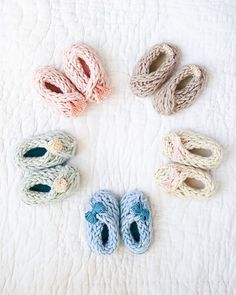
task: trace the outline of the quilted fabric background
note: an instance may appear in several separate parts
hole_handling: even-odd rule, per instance
[[[236,3],[232,0],[148,0],[95,0],[0,0],[0,7],[0,170],[0,295],[69,295],[73,294],[94,295],[197,295],[234,295],[236,286],[236,226],[235,221],[236,197],[236,145],[235,140],[236,118]],[[76,136],[79,142],[79,154],[71,162],[80,168],[82,179],[80,190],[65,201],[46,206],[32,207],[20,202],[20,185],[23,173],[15,167],[14,156],[15,147],[23,138],[54,129],[63,129]],[[83,210],[90,194],[101,188],[108,188],[118,195],[135,188],[142,190],[150,197],[154,218],[154,235],[152,245],[147,253],[139,256],[131,254],[123,245],[110,257],[102,257],[92,254],[85,240]],[[154,182],[153,172],[160,164],[168,161],[160,154],[160,140],[162,135],[175,128],[191,129],[217,139],[225,148],[225,161],[214,174],[219,183],[218,193],[207,202],[175,199],[159,191]],[[65,118],[44,103],[34,90],[32,83],[32,73],[37,66],[51,64],[61,68],[64,49],[78,41],[83,41],[96,49],[104,62],[112,84],[112,93],[102,105],[93,104],[77,119]],[[130,91],[128,81],[134,65],[139,58],[152,44],[168,41],[178,45],[182,50],[181,64],[195,63],[206,66],[210,75],[207,88],[192,107],[170,117],[161,116],[154,111],[149,98],[136,98]]]

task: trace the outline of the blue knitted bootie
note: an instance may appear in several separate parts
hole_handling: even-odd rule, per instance
[[[121,220],[121,234],[124,242],[131,252],[138,254],[144,253],[148,248],[150,244],[152,233],[152,219],[151,210],[147,200],[143,193],[139,191],[132,191],[127,193],[122,196],[120,204]]]
[[[90,246],[93,251],[103,255],[107,255],[112,253],[117,248],[119,240],[119,206],[114,194],[112,192],[105,190],[101,190],[93,194],[89,203],[88,210],[85,214],[85,217],[87,225],[87,231],[88,241]]]

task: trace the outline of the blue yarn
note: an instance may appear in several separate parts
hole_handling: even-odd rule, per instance
[[[138,254],[144,253],[148,248],[150,244],[152,235],[152,219],[151,210],[148,201],[142,192],[136,190],[127,193],[122,196],[120,204],[120,208],[121,216],[120,220],[121,226],[121,233],[123,240],[125,244],[131,252]]]
[[[87,232],[88,242],[91,249],[95,252],[103,255],[107,255],[113,253],[118,246],[119,238],[119,206],[114,194],[107,190],[100,190],[92,195],[89,203],[88,210],[85,214],[85,218],[87,222]]]
[[[104,213],[106,212],[106,209],[102,202],[98,202],[94,204],[92,211],[87,212],[85,215],[86,220],[91,223],[94,224],[98,221],[97,216],[96,218],[97,214]]]
[[[140,217],[144,222],[148,220],[150,215],[150,213],[148,209],[145,209],[143,203],[141,203],[140,201],[136,203],[131,207],[131,209],[135,216],[140,216]]]

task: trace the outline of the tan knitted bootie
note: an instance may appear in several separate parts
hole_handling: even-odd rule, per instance
[[[135,68],[132,76],[130,82],[131,89],[134,94],[138,96],[144,97],[155,93],[161,86],[169,77],[172,73],[178,62],[179,58],[179,50],[174,46],[166,43],[162,43],[153,46],[148,52],[144,54],[138,62]]]
[[[170,115],[188,107],[192,104],[199,95],[203,88],[205,84],[206,80],[206,75],[205,70],[196,65],[186,65],[176,74],[165,83],[159,91],[157,91],[153,99],[153,106],[158,113],[165,115]]]

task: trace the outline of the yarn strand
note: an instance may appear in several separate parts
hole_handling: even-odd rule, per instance
[[[108,83],[104,69],[99,59],[93,49],[86,45],[81,43],[82,44],[75,44],[65,51],[64,69],[67,76],[74,84],[78,90],[85,96],[87,101],[94,102],[92,101],[98,102],[103,101],[106,96],[110,93],[110,89]]]
[[[195,100],[199,95],[203,89],[206,83],[206,73],[204,69],[196,65],[187,65],[181,69],[178,73],[168,80],[159,91],[158,90],[153,99],[153,106],[156,111],[163,115],[170,115],[180,111],[192,105]],[[187,82],[186,85],[182,82]],[[188,82],[187,79],[191,79]]]
[[[68,49],[65,53],[65,59],[64,66],[65,74],[50,66],[42,67],[36,70],[34,76],[34,80],[38,93],[46,100],[53,104],[56,108],[67,116],[77,117],[80,113],[84,111],[88,102],[101,102],[110,92],[109,84],[104,70],[100,60],[99,59],[91,48],[84,44],[75,44]]]
[[[132,76],[130,82],[131,89],[134,94],[138,96],[144,97],[155,93],[169,77],[176,66],[178,62],[179,58],[179,50],[175,46],[165,43],[161,43],[163,44],[158,44],[151,47],[149,51],[143,55],[137,64],[135,68]],[[160,55],[164,55],[165,60],[152,72],[152,65],[162,56]]]
[[[56,108],[67,116],[75,117],[79,115],[86,108],[87,104],[85,97],[81,94],[66,76],[61,72],[51,66],[47,66],[39,68],[35,71],[34,78],[35,85],[37,90],[41,96],[55,106]]]

